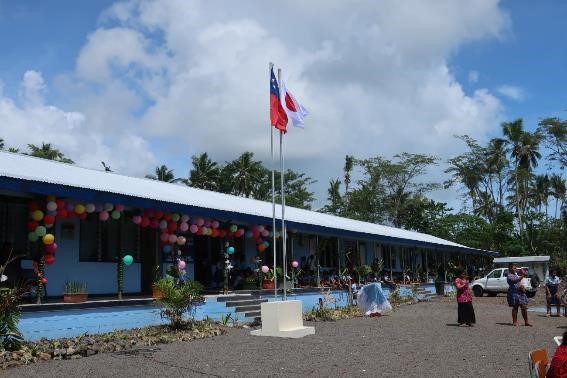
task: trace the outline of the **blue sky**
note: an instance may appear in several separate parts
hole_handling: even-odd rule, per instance
[[[445,159],[463,149],[451,136],[466,133],[483,140],[500,134],[499,122],[523,117],[527,128],[533,129],[542,116],[566,117],[567,97],[565,91],[567,54],[566,1],[486,0],[472,2],[432,1],[358,0],[356,8],[340,1],[282,1],[277,12],[263,2],[244,0],[240,2],[192,0],[141,0],[137,2],[55,0],[17,1],[0,0],[0,84],[0,135],[11,145],[22,147],[27,143],[53,142],[81,165],[101,169],[101,159],[123,174],[142,175],[164,162],[181,175],[187,174],[191,155],[206,151],[217,161],[229,160],[248,149],[267,162],[267,62],[272,59],[283,69],[287,85],[310,111],[305,130],[291,130],[287,136],[288,167],[303,171],[319,181],[313,188],[318,198],[315,208],[324,204],[328,180],[341,175],[343,155],[350,154],[362,158],[379,154],[390,156],[401,151],[433,153]],[[443,180],[442,168],[430,174],[436,180]]]

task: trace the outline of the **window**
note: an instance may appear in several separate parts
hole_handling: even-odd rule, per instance
[[[91,215],[86,219],[81,221],[80,236],[80,261],[117,262],[120,251],[131,254],[136,261],[139,257],[139,227],[127,219],[100,221],[96,215]]]
[[[27,203],[19,202],[15,199],[14,200],[5,198],[0,198],[0,245],[2,252],[8,254],[11,248],[13,255],[24,254],[28,257],[32,256],[34,252],[37,252],[39,243],[29,243],[27,237],[28,207]]]
[[[496,270],[492,272],[491,272],[488,277],[489,278],[500,278],[501,276],[502,271],[500,270]]]

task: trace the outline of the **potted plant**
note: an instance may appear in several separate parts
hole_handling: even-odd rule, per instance
[[[87,284],[83,282],[75,281],[66,281],[64,287],[64,296],[63,298],[65,303],[78,303],[85,302],[88,297],[87,288]]]
[[[157,299],[159,299],[163,298],[163,294],[160,290],[159,288],[156,284],[161,278],[160,270],[160,266],[158,265],[154,265],[153,270],[153,274],[152,287],[151,285],[152,291],[152,298]]]
[[[265,289],[274,289],[275,287],[275,283],[274,279],[275,277],[274,270],[267,267],[266,265],[262,266],[262,288]]]

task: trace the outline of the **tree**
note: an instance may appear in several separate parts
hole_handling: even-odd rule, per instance
[[[321,209],[321,212],[327,213],[335,215],[340,215],[342,210],[343,200],[340,193],[340,188],[341,182],[338,178],[334,180],[330,180],[329,185],[327,192],[328,193],[327,200],[328,203]]]
[[[542,205],[545,205],[547,216],[548,202],[549,196],[551,195],[550,186],[550,180],[548,175],[536,175],[533,180],[533,184],[530,190],[530,197],[532,202],[532,206],[537,209],[538,212],[541,212]]]
[[[0,150],[3,150],[5,146],[5,143],[3,138],[0,138]]]
[[[265,188],[266,178],[267,172],[270,172],[270,184],[271,182],[271,172],[264,168],[261,162],[253,160],[254,154],[251,152],[245,152],[236,159],[226,164],[222,170],[222,176],[224,184],[228,193],[239,196],[256,198],[259,197],[263,199],[266,195]],[[262,186],[264,190],[260,190]]]
[[[555,211],[554,215],[556,219],[558,215],[558,208],[562,207],[565,201],[567,194],[566,182],[561,176],[557,174],[553,174],[550,179],[550,194],[554,197],[555,201]]]
[[[285,185],[285,205],[305,209],[311,209],[311,205],[314,200],[314,193],[308,190],[308,186],[316,182],[316,181],[302,173],[287,169],[284,175]],[[281,203],[281,175],[276,171],[275,187],[276,189],[276,202]]]
[[[538,131],[543,136],[546,147],[550,149],[550,160],[556,161],[560,164],[560,168],[563,169],[567,166],[567,121],[554,117],[548,117],[539,122]]]
[[[217,190],[218,186],[219,170],[218,164],[210,159],[207,153],[203,153],[192,157],[192,168],[190,171],[189,178],[180,181],[192,187],[209,190]]]
[[[64,153],[57,149],[52,147],[51,143],[46,143],[42,142],[41,148],[33,144],[27,144],[30,151],[29,155],[40,158],[62,162],[72,164],[75,162],[69,158],[65,157]]]
[[[349,192],[349,186],[351,182],[351,176],[352,170],[354,166],[355,161],[354,157],[350,155],[346,155],[345,157],[344,172],[345,194]]]
[[[164,182],[171,183],[177,181],[177,180],[174,175],[173,170],[168,168],[166,165],[162,165],[155,168],[154,174],[149,174],[145,176],[147,178]]]

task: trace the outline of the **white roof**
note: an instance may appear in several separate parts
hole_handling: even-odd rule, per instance
[[[76,165],[68,164],[12,153],[0,152],[0,177],[61,185],[160,201],[169,203],[268,218],[272,219],[272,203],[194,188],[183,185],[166,183],[150,179],[125,176],[114,173],[84,168]],[[476,250],[450,241],[426,234],[370,223],[292,207],[286,207],[286,221],[305,225],[322,227],[355,233],[368,234],[370,240],[374,236],[382,236],[429,244],[436,246],[462,248],[472,251]],[[281,207],[277,205],[276,214],[281,214]]]
[[[532,262],[546,262],[550,261],[550,256],[523,256],[519,257],[509,257],[495,258],[493,259],[493,263],[511,263]]]

